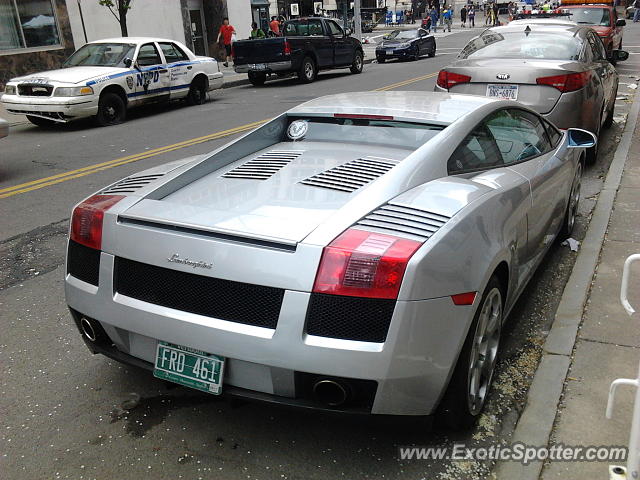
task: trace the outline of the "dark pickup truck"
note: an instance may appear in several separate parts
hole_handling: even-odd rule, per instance
[[[238,73],[248,73],[250,82],[254,85],[263,85],[268,74],[274,73],[282,76],[291,73],[296,73],[301,82],[308,83],[314,81],[319,70],[345,67],[350,68],[352,73],[361,73],[363,66],[364,56],[361,44],[358,40],[349,36],[349,29],[345,32],[337,22],[331,19],[310,17],[293,20],[284,23],[283,36],[239,41],[233,43],[234,70]]]

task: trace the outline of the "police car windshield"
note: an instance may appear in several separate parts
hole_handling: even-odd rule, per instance
[[[135,51],[135,45],[131,44],[113,43],[96,43],[94,44],[87,44],[82,47],[67,59],[63,66],[65,67],[88,66],[125,67],[124,61],[127,57],[132,59]]]

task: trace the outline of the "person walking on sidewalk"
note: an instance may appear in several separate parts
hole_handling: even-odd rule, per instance
[[[431,25],[433,28],[433,32],[437,34],[437,29],[438,13],[435,7],[435,6],[431,9],[430,13],[431,21]]]
[[[461,16],[461,27],[464,28],[466,27],[467,11],[467,10],[466,6],[463,6],[460,12]]]
[[[450,6],[442,12],[442,16],[444,20],[444,22],[443,33],[447,28],[449,32],[451,32],[452,22],[452,7]]]
[[[469,21],[469,26],[470,28],[475,27],[475,9],[473,5],[470,5],[467,13]]]
[[[635,8],[634,12],[633,23],[638,23],[636,22],[640,21],[640,0],[635,0],[633,4],[634,10]]]
[[[229,19],[225,17],[219,31],[217,42],[222,44],[224,48],[225,52],[225,62],[222,64],[226,67],[230,66],[228,63],[231,56],[231,50],[233,38],[236,32],[233,26],[229,25]]]
[[[499,16],[498,18],[499,13],[499,9],[497,3],[493,3],[493,5],[491,9],[492,15],[491,14],[492,20],[492,25],[494,26],[498,26],[500,25]]]

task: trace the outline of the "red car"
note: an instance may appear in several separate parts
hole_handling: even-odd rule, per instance
[[[571,14],[570,19],[579,24],[591,25],[603,41],[607,54],[610,59],[613,50],[622,48],[623,28],[626,24],[625,20],[618,17],[615,7],[603,4],[588,4],[584,5],[563,5],[562,10]]]

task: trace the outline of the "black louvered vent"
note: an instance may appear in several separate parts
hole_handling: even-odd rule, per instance
[[[245,179],[264,180],[268,179],[289,163],[302,155],[303,151],[269,151],[258,156],[236,167],[221,176],[227,178]]]
[[[102,191],[101,194],[113,194],[132,193],[141,188],[142,188],[163,176],[165,174],[156,174],[152,175],[143,175],[128,177],[116,183]]]
[[[352,192],[362,187],[383,175],[393,168],[398,162],[394,160],[375,157],[364,157],[364,158],[353,160],[320,173],[301,181],[300,184],[346,192]]]
[[[356,223],[357,226],[361,226],[371,231],[405,237],[417,240],[423,242],[429,238],[450,219],[450,217],[411,207],[396,204],[388,203],[374,211]]]

